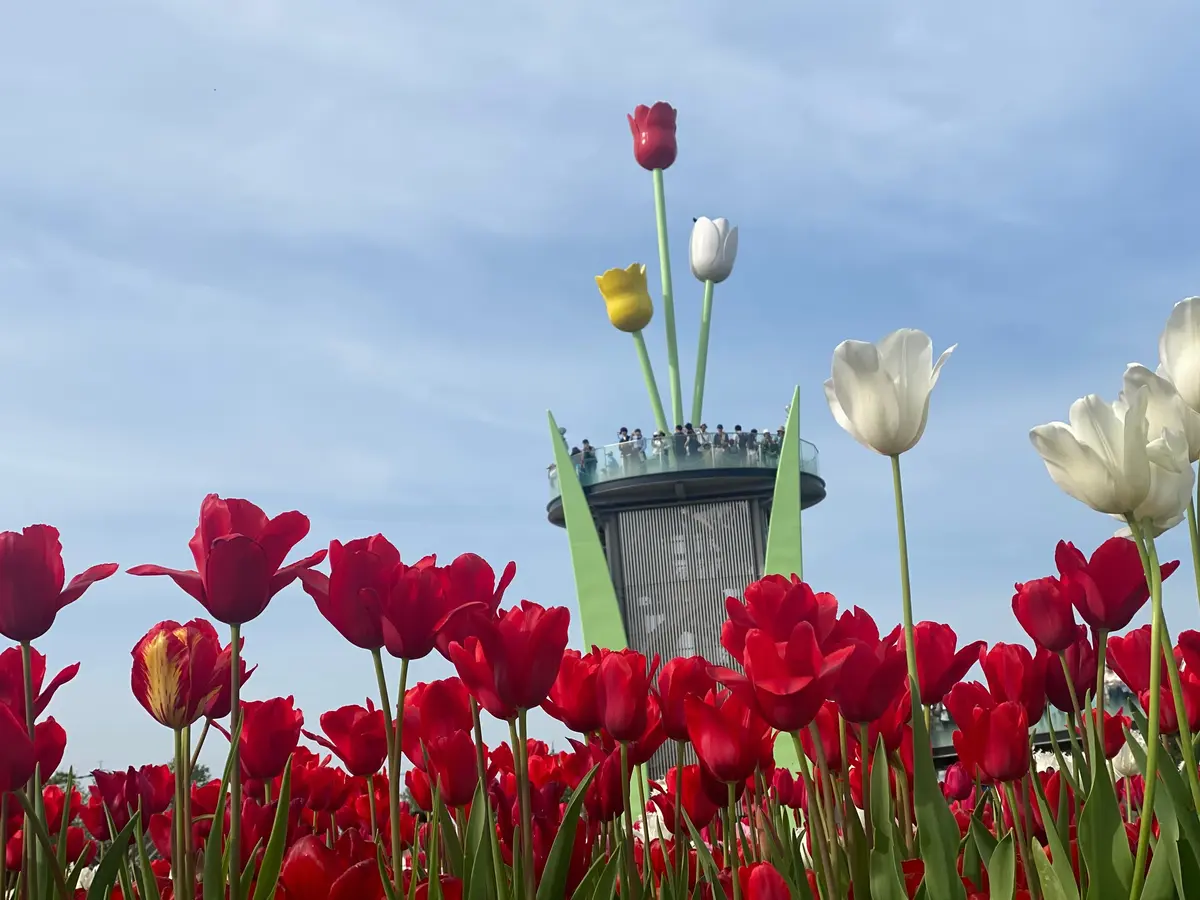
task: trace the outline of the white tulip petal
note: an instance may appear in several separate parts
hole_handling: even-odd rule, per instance
[[[1094,450],[1104,461],[1106,466],[1114,472],[1122,470],[1124,451],[1124,427],[1122,419],[1113,408],[1097,395],[1092,394],[1076,400],[1071,406],[1067,417],[1070,429],[1080,442]]]
[[[1117,476],[1125,483],[1127,510],[1134,510],[1142,503],[1152,484],[1150,463],[1147,453],[1148,434],[1146,422],[1146,413],[1149,397],[1146,389],[1139,389],[1127,398],[1128,408],[1123,421],[1124,450],[1122,456],[1123,465]]]
[[[832,379],[828,379],[823,384],[825,394],[830,410],[839,426],[857,440],[861,442],[852,422],[848,418],[843,410],[835,392]]]
[[[1123,514],[1131,509],[1123,506],[1114,472],[1098,452],[1080,441],[1070,426],[1059,421],[1032,428],[1030,438],[1035,449],[1042,458],[1051,478],[1064,492],[1098,511],[1114,514]]]
[[[1161,366],[1187,404],[1193,409],[1200,410],[1200,297],[1190,297],[1176,303],[1160,336],[1159,351]]]
[[[933,367],[930,380],[930,387],[931,391],[936,384],[943,366],[957,346],[957,344],[953,344],[940,355]]]
[[[898,430],[895,440],[907,450],[915,444],[923,428],[931,384],[932,362],[932,342],[927,334],[915,329],[901,329],[884,337],[878,344],[879,356],[884,367],[892,379],[898,404]]]
[[[908,447],[898,446],[899,405],[895,386],[890,375],[883,367],[879,352],[875,345],[858,341],[845,341],[834,350],[831,378],[836,398],[845,415],[854,425],[853,436],[866,446],[884,455],[902,452]]]

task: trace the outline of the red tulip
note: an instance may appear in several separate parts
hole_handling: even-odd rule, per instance
[[[36,724],[34,735],[34,746],[39,770],[47,778],[57,771],[63,759],[67,743],[67,734],[61,725],[51,716]]]
[[[930,706],[940,702],[953,685],[960,680],[979,659],[980,654],[986,647],[986,641],[977,641],[969,644],[956,652],[957,636],[950,626],[940,623],[926,621],[917,623],[914,629],[914,636],[921,704]]]
[[[385,646],[389,654],[400,659],[410,660],[422,659],[434,649],[437,633],[448,617],[447,590],[443,571],[431,563],[431,556],[411,566],[398,562],[392,574],[389,590],[382,598],[383,608],[382,628]]]
[[[1106,759],[1113,760],[1126,744],[1125,729],[1132,727],[1132,719],[1121,712],[1114,714],[1103,711],[1101,733]],[[1163,698],[1165,702],[1170,703],[1173,710],[1174,702],[1168,688]],[[1094,724],[1097,718],[1095,709],[1084,715],[1090,714]],[[1185,708],[1187,705],[1185,692]],[[1200,713],[1200,705],[1196,709]]]
[[[819,764],[823,755],[827,772],[837,773],[843,770],[837,707],[833,701],[827,701],[818,711],[813,720],[817,728],[821,743],[821,751],[819,755],[808,728],[801,732],[801,742],[806,755],[814,764]]]
[[[8,706],[20,721],[25,721],[26,717],[22,651],[17,647],[10,647],[0,653],[0,705]],[[47,670],[47,658],[35,648],[30,649],[30,670],[35,718],[45,711],[58,689],[75,678],[81,668],[79,663],[72,664],[59,672],[43,690],[43,684]]]
[[[322,839],[312,835],[300,837],[289,849],[280,872],[279,885],[280,900],[383,900],[385,893],[376,859],[355,860],[326,846]]]
[[[770,863],[762,862],[748,867],[741,871],[745,872],[743,896],[748,900],[789,900],[792,896],[792,891],[783,877]]]
[[[1151,625],[1146,625],[1141,628],[1133,630],[1123,636],[1115,635],[1108,638],[1107,645],[1107,661],[1109,666],[1121,679],[1132,692],[1139,694],[1149,690],[1151,674]],[[1153,647],[1154,656],[1158,659],[1160,668],[1160,684],[1167,684],[1167,675],[1166,664],[1158,647]]]
[[[302,734],[336,755],[351,775],[362,777],[371,776],[378,773],[387,757],[387,742],[384,710],[375,710],[368,700],[368,709],[354,704],[321,714],[319,722],[327,738],[302,729]]]
[[[509,609],[497,620],[482,630],[478,638],[469,637],[465,644],[455,644],[450,647],[451,658],[464,684],[480,704],[497,718],[512,719],[520,709],[532,709],[544,702],[558,674],[568,637],[569,612],[563,607],[544,608],[528,601],[522,601],[520,606]]]
[[[619,752],[605,750],[598,741],[592,740],[588,745],[569,739],[575,751],[574,757],[581,761],[580,768],[586,771],[599,765],[597,772],[588,788],[584,800],[585,810],[590,821],[605,822],[614,820],[624,812],[624,783]]]
[[[1086,626],[1078,626],[1076,640],[1063,653],[1076,698],[1082,705],[1086,692],[1095,688],[1097,662],[1096,655],[1088,638]],[[1045,673],[1045,689],[1048,701],[1061,711],[1073,714],[1074,706],[1061,660],[1047,650],[1039,649],[1037,656],[1042,657]]]
[[[712,692],[703,700],[691,697],[685,699],[685,713],[689,737],[702,764],[715,778],[723,782],[742,782],[754,772],[758,762],[758,744],[768,731],[768,727],[755,710],[745,699],[731,692]]]
[[[677,794],[681,770],[674,767],[670,768],[661,783],[654,785],[651,801],[662,816],[667,830],[674,835],[686,830],[685,823],[675,821],[677,798],[681,799],[682,810],[697,829],[705,828],[720,810],[702,789],[700,766],[693,764],[682,768],[682,794]]]
[[[30,740],[25,722],[19,720],[8,706],[0,705],[0,794],[21,789],[34,773],[37,761],[34,743]]]
[[[1046,577],[1023,583],[1017,583],[1012,601],[1013,612],[1021,625],[1037,646],[1055,653],[1063,651],[1075,641],[1076,629],[1070,593],[1075,583],[1065,583],[1054,577]]]
[[[1017,702],[1005,701],[992,708],[976,707],[969,722],[959,723],[959,730],[954,733],[953,742],[960,759],[969,771],[976,767],[991,780],[1002,783],[1017,781],[1029,771],[1031,760],[1028,733],[1029,726],[1024,705]]]
[[[1115,536],[1101,544],[1088,560],[1072,543],[1061,541],[1057,545],[1055,558],[1063,583],[1071,585],[1071,598],[1081,616],[1088,625],[1097,630],[1114,631],[1124,628],[1147,601],[1149,593],[1138,549],[1133,541]],[[1179,561],[1171,561],[1161,566],[1161,577],[1165,580],[1179,567]]]
[[[237,625],[253,620],[263,612],[273,596],[297,578],[300,571],[313,567],[324,559],[327,551],[323,550],[288,566],[282,566],[286,556],[309,532],[309,519],[298,511],[286,512],[269,519],[261,509],[246,500],[223,499],[212,493],[202,501],[199,524],[189,544],[197,570],[178,570],[155,565],[141,565],[128,570],[133,575],[166,575],[204,606],[213,617],[226,624]]]
[[[493,569],[485,560],[473,553],[464,553],[442,570],[446,586],[445,609],[447,616],[438,631],[436,645],[439,653],[449,661],[452,643],[464,643],[467,637],[475,635],[488,623],[496,617],[506,591],[516,575],[516,564],[512,560],[507,564],[497,584]]]
[[[827,656],[822,654],[812,624],[802,620],[794,629],[786,642],[776,642],[765,632],[753,628],[747,633],[745,643],[745,676],[728,669],[714,668],[713,673],[717,680],[757,705],[760,715],[771,727],[793,733],[809,724],[825,700],[831,685],[852,648],[846,647],[834,651]]]
[[[837,621],[837,599],[830,593],[815,594],[809,585],[794,575],[789,579],[779,575],[769,575],[746,586],[744,605],[734,597],[726,597],[727,620],[722,627],[721,644],[734,659],[742,664],[746,636],[750,629],[757,629],[766,633],[775,641],[788,641],[797,623],[808,622],[812,627],[819,643],[823,648]]]
[[[963,801],[969,797],[974,787],[972,779],[970,775],[961,763],[956,762],[946,771],[943,783],[943,792],[948,800],[957,801]]]
[[[597,680],[599,676],[600,658],[599,650],[582,656],[579,651],[568,648],[564,653],[559,673],[542,707],[545,712],[575,733],[588,734],[599,730],[603,725],[603,720],[597,700]]]
[[[639,105],[632,114],[627,116],[634,142],[634,155],[639,165],[648,170],[668,168],[675,160],[677,155],[676,128],[677,111],[669,104],[661,101],[650,107]]]
[[[832,691],[843,716],[848,722],[869,723],[879,718],[905,689],[907,677],[907,662],[903,646],[895,641],[890,643],[877,640],[872,644],[854,639],[847,645],[850,651],[842,665]]]
[[[242,774],[244,778],[266,781],[282,775],[289,758],[296,749],[304,721],[303,713],[294,707],[294,699],[290,696],[286,698],[275,698],[264,701],[246,701],[242,702],[241,721],[242,725],[239,746]]]
[[[947,694],[944,701],[945,706],[953,721],[959,728],[963,727],[963,723],[970,723],[973,717],[973,713],[976,708],[982,708],[991,709],[996,705],[996,701],[988,690],[981,683],[972,681],[956,683]]]
[[[1200,631],[1186,630],[1179,633],[1177,640],[1178,656],[1182,658],[1185,670],[1190,671],[1194,674],[1200,675]]]
[[[430,773],[436,784],[444,804],[451,808],[463,807],[470,803],[474,796],[478,783],[475,746],[466,730],[457,730],[448,735],[436,738],[427,745]]]
[[[1200,729],[1200,681],[1191,676],[1181,677],[1181,689],[1185,712],[1189,727],[1194,732]],[[1174,698],[1170,684],[1164,680],[1160,688],[1159,720],[1160,720],[1160,733],[1170,735],[1179,733],[1180,729]],[[1144,710],[1149,710],[1151,694],[1148,689],[1139,693],[1139,700]]]
[[[206,620],[196,619],[184,625],[168,620],[154,626],[140,639],[131,652],[133,659],[131,682],[133,694],[146,711],[158,722],[170,728],[179,730],[196,722],[220,689],[218,662],[222,647],[215,629]],[[228,666],[224,672],[228,682]]]
[[[203,717],[213,720],[222,719],[230,715],[232,706],[231,690],[232,670],[232,643],[223,647],[214,667],[214,676],[219,688],[204,709]],[[244,637],[239,642],[239,685],[245,685],[256,669],[257,665],[248,668],[246,659],[242,653],[245,643]]]
[[[76,600],[95,582],[110,577],[119,567],[114,563],[93,566],[76,576],[64,588],[65,576],[59,532],[49,525],[30,525],[19,532],[0,532],[0,635],[19,643],[28,643],[45,635],[54,623],[57,614],[62,608]]]
[[[1010,701],[1022,703],[1026,709],[1027,721],[1036,722],[1040,720],[1045,710],[1046,701],[1045,688],[1045,658],[1035,659],[1025,646],[1013,644],[995,643],[989,651],[981,653],[980,661],[991,694],[997,702]]]
[[[381,533],[371,537],[353,540],[344,545],[335,539],[329,546],[330,576],[310,568],[299,571],[298,577],[304,589],[315,602],[319,612],[349,642],[362,649],[379,650],[384,646],[382,615],[383,600],[389,591],[393,572],[400,563],[400,553]]]
[[[709,671],[709,663],[702,656],[674,657],[664,665],[659,674],[657,682],[657,692],[662,719],[662,728],[667,738],[678,742],[688,740],[684,702],[688,696],[702,698],[715,688],[715,682]]]
[[[405,695],[404,709],[403,752],[417,767],[425,768],[424,747],[457,731],[469,732],[474,728],[468,692],[458,677],[418,684]]]
[[[602,655],[597,684],[597,701],[605,729],[615,740],[626,742],[637,739],[647,730],[649,698],[654,671],[658,665],[657,656],[648,666],[646,656],[635,650],[610,651]]]

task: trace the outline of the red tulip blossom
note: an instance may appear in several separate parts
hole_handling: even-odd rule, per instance
[[[680,768],[670,767],[661,783],[653,784],[651,802],[658,810],[668,831],[673,835],[686,831],[686,824],[676,821],[676,807],[680,804],[687,817],[698,830],[707,827],[720,809],[707,795],[702,788],[700,766],[693,764]],[[677,792],[682,779],[682,793]]]
[[[1110,760],[1115,758],[1126,744],[1125,729],[1132,727],[1132,719],[1121,712],[1114,714],[1103,711],[1101,734],[1106,758]],[[1164,701],[1174,706],[1169,687],[1164,695]],[[1094,709],[1084,714],[1091,716],[1093,723],[1098,719]],[[1172,722],[1175,714],[1172,712]],[[1200,713],[1200,706],[1196,709]]]
[[[849,653],[842,665],[832,691],[844,718],[849,722],[864,724],[879,719],[905,689],[907,681],[907,662],[903,645],[895,641],[887,642],[876,639],[873,643],[857,640],[849,642]]]
[[[141,826],[144,831],[152,815],[166,811],[173,801],[175,785],[174,773],[166,765],[152,765],[111,772],[96,770],[92,772],[93,783],[89,788],[88,803],[80,809],[80,818],[91,835],[98,840],[111,840],[109,821],[118,830],[124,828],[134,814],[141,810]]]
[[[788,641],[797,623],[807,622],[812,626],[818,642],[822,647],[837,623],[837,599],[830,593],[814,593],[809,585],[794,575],[789,579],[779,575],[769,575],[748,585],[744,592],[745,604],[733,597],[726,597],[726,609],[728,620],[722,625],[721,645],[742,665],[746,634],[753,628],[767,633],[775,642]]]
[[[589,785],[584,799],[585,809],[590,821],[607,822],[618,818],[625,810],[625,788],[619,751],[605,749],[598,740],[593,740],[586,744],[570,739],[581,768],[586,771],[598,765],[597,773]]]
[[[801,731],[801,742],[806,755],[814,764],[819,764],[823,760],[827,771],[833,773],[841,772],[843,768],[837,706],[833,701],[827,701],[818,711],[813,720],[820,739],[820,753],[814,742],[809,729]]]
[[[688,696],[702,698],[715,688],[715,682],[709,671],[709,663],[702,656],[674,657],[664,665],[659,673],[657,683],[657,693],[662,719],[662,728],[667,738],[679,742],[688,740],[684,702]]]
[[[987,780],[1003,783],[1016,781],[1028,773],[1031,760],[1028,733],[1029,725],[1024,704],[1006,700],[991,708],[976,707],[968,721],[959,723],[959,730],[953,734],[954,746],[965,768],[970,771],[977,768]]]
[[[852,648],[844,647],[826,655],[822,654],[812,624],[803,620],[794,627],[789,639],[778,643],[766,632],[754,628],[746,634],[744,660],[745,676],[728,669],[714,668],[713,673],[717,680],[757,705],[760,715],[771,727],[788,732],[794,732],[808,725],[820,708]]]
[[[0,705],[0,794],[21,789],[33,774],[37,763],[37,758],[34,745],[29,736],[26,723],[18,718],[8,706]]]
[[[961,763],[956,762],[946,771],[942,785],[944,795],[948,800],[957,801],[963,801],[969,797],[974,787],[972,778],[965,768]]]
[[[34,732],[34,748],[39,771],[54,774],[58,769],[64,756],[67,742],[67,736],[64,728],[51,716],[36,724]]]
[[[220,639],[212,625],[203,619],[195,619],[183,625],[171,620],[161,622],[154,626],[140,639],[131,652],[133,660],[131,679],[132,692],[144,709],[159,723],[176,730],[189,726],[200,719],[208,705],[220,691],[218,660],[222,651]],[[227,682],[229,671],[227,662],[224,673]]]
[[[1125,538],[1113,537],[1101,544],[1088,560],[1072,543],[1060,541],[1056,549],[1055,558],[1063,583],[1071,585],[1071,598],[1083,620],[1095,630],[1114,631],[1125,628],[1149,598],[1149,592],[1136,543]],[[1178,560],[1162,564],[1160,572],[1164,581],[1179,567]]]
[[[309,532],[309,519],[295,510],[270,518],[258,507],[244,499],[224,499],[211,493],[202,501],[199,524],[189,544],[197,570],[178,570],[155,565],[141,565],[128,570],[133,575],[165,575],[202,604],[215,619],[230,625],[239,625],[257,618],[266,608],[271,598],[297,578],[300,571],[313,567],[324,559],[327,551],[323,550],[287,566],[282,565],[288,554]]]
[[[389,589],[382,599],[382,630],[386,651],[393,657],[410,661],[423,658],[433,651],[438,633],[450,614],[447,601],[447,590],[443,572],[433,564],[433,557],[427,557],[410,566],[398,562],[392,573]]]
[[[508,562],[497,583],[492,567],[481,557],[472,553],[465,553],[456,558],[442,570],[446,584],[445,608],[447,616],[437,632],[436,645],[439,653],[450,662],[450,646],[454,643],[464,643],[467,637],[475,635],[496,617],[506,591],[516,575],[516,564],[512,561]]]
[[[21,648],[11,647],[0,652],[0,705],[8,706],[20,721],[24,722],[26,718],[25,691]],[[48,685],[43,686],[47,670],[47,658],[35,648],[30,649],[30,671],[35,718],[42,714],[59,688],[74,679],[80,670],[80,663],[75,663],[58,672]]]
[[[1182,659],[1184,670],[1200,676],[1200,631],[1186,630],[1179,633],[1177,640],[1177,657]]]
[[[345,854],[329,848],[321,838],[311,835],[299,838],[289,849],[284,859],[279,878],[279,900],[383,900],[385,893],[377,863],[374,858],[356,861],[346,858]]]
[[[460,808],[470,803],[475,794],[478,782],[475,746],[468,732],[464,730],[456,730],[447,735],[439,736],[427,744],[430,774],[440,793],[443,803],[449,808]]]
[[[1191,676],[1181,677],[1181,689],[1184,708],[1189,728],[1193,733],[1200,729],[1200,681]],[[1164,679],[1160,689],[1159,719],[1161,733],[1168,735],[1178,734],[1181,730],[1174,698],[1170,684]],[[1139,693],[1139,700],[1143,709],[1149,710],[1152,693],[1148,689]]]
[[[1087,692],[1095,689],[1097,669],[1096,655],[1087,635],[1088,629],[1084,626],[1078,626],[1076,639],[1060,656],[1040,648],[1037,655],[1042,658],[1045,674],[1045,689],[1048,701],[1059,710],[1073,714],[1076,705],[1072,700],[1070,688],[1074,688],[1075,698],[1081,706]],[[1067,672],[1070,676],[1070,686],[1068,686]],[[1063,660],[1066,664],[1066,673],[1064,673]]]
[[[1076,630],[1071,593],[1080,589],[1076,582],[1064,582],[1054,577],[1044,577],[1032,581],[1016,584],[1012,604],[1014,614],[1021,625],[1037,646],[1055,653],[1062,652],[1075,641]]]
[[[636,650],[627,649],[602,653],[597,684],[597,702],[605,729],[615,740],[625,742],[635,740],[646,731],[648,720],[647,715],[651,686],[659,661],[657,657],[648,664],[645,656]]]
[[[1021,702],[1025,707],[1028,721],[1034,723],[1040,720],[1045,710],[1046,703],[1045,684],[1045,658],[1036,659],[1024,645],[996,643],[987,651],[981,653],[980,662],[991,694],[997,702],[1010,701]]]
[[[459,731],[472,731],[473,723],[469,695],[462,681],[456,677],[416,685],[405,694],[402,751],[416,767],[424,768],[426,747],[433,742]]]
[[[960,682],[954,685],[945,697],[944,704],[954,723],[961,728],[963,723],[969,723],[973,716],[974,709],[981,707],[990,709],[996,705],[996,701],[986,687],[978,682]]]
[[[384,710],[374,708],[369,699],[366,708],[355,705],[348,705],[322,714],[319,721],[325,737],[303,730],[302,734],[336,755],[351,775],[362,777],[371,776],[378,773],[387,757],[387,741]]]
[[[962,679],[970,668],[978,662],[981,653],[987,646],[985,641],[976,641],[956,651],[957,636],[949,625],[924,620],[914,626],[914,640],[917,662],[920,700],[923,705],[930,706],[940,702],[953,685]]]
[[[478,702],[494,716],[504,719],[513,719],[519,710],[536,708],[545,701],[557,677],[568,638],[569,612],[563,607],[544,608],[528,601],[522,601],[520,606],[511,608],[481,631],[478,638],[468,637],[465,644],[453,644],[450,649],[451,658],[464,684]]]
[[[785,879],[769,862],[755,863],[738,871],[742,889],[742,896],[747,900],[790,900],[793,894]]]
[[[639,165],[648,170],[666,169],[675,161],[677,154],[676,127],[677,112],[669,103],[659,101],[649,107],[641,104],[627,117],[633,138],[635,158]]]
[[[1109,666],[1133,693],[1139,694],[1150,689],[1152,644],[1151,645],[1151,625],[1146,625],[1141,628],[1130,631],[1123,636],[1115,635],[1107,639],[1107,661]],[[1166,664],[1159,647],[1153,647],[1153,656],[1158,659],[1160,670],[1160,684],[1168,684]]]
[[[282,774],[290,757],[296,749],[304,721],[303,713],[294,707],[294,699],[290,696],[286,698],[275,698],[264,701],[246,701],[242,703],[239,749],[243,778],[268,781]]]
[[[700,761],[707,771],[719,781],[740,783],[753,774],[758,764],[758,746],[770,728],[746,698],[735,693],[714,691],[702,700],[690,697],[685,700],[685,711],[689,737]]]
[[[231,691],[232,669],[232,643],[223,647],[215,665],[215,681],[220,686],[205,708],[203,714],[205,718],[215,720],[230,716],[232,705]],[[245,685],[256,669],[257,665],[250,667],[241,652],[244,648],[245,643],[244,639],[239,639],[239,685]]]
[[[399,551],[381,533],[371,537],[353,540],[344,545],[335,539],[328,547],[330,575],[309,568],[300,570],[298,577],[304,589],[315,602],[319,612],[350,643],[363,649],[378,650],[384,646],[382,608],[384,599],[389,592],[394,571],[401,562]]]
[[[47,525],[31,525],[18,532],[0,532],[0,635],[18,643],[29,643],[45,635],[52,626],[59,611],[79,598],[91,585],[112,575],[119,567],[114,563],[92,566],[66,584],[61,545],[57,529]]]
[[[600,656],[599,649],[582,656],[579,651],[569,648],[564,653],[559,673],[542,707],[550,716],[568,727],[571,731],[586,735],[599,730],[603,725],[603,720],[597,700],[597,681],[599,676]]]

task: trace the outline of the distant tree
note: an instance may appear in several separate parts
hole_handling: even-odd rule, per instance
[[[211,771],[209,767],[202,763],[198,763],[192,768],[191,775],[191,780],[192,784],[204,784],[212,780]],[[169,761],[168,765],[173,772],[175,768],[174,761]]]

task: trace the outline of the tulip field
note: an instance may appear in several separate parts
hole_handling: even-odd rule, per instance
[[[898,547],[874,548],[877,564],[900,570],[894,606],[868,612],[792,575],[768,574],[728,600],[720,640],[729,660],[647,658],[634,649],[568,648],[569,609],[512,597],[515,563],[498,570],[479,556],[406,558],[382,535],[330,541],[327,551],[289,560],[311,525],[298,510],[269,515],[249,500],[206,496],[186,551],[158,564],[99,564],[66,581],[59,530],[41,523],[0,537],[0,724],[0,900],[413,900],[629,900],[865,900],[1159,900],[1200,897],[1200,775],[1195,748],[1200,722],[1200,631],[1171,632],[1161,599],[1164,579],[1188,577],[1179,560],[1159,560],[1157,538],[1176,525],[1189,529],[1200,595],[1194,464],[1200,455],[1200,297],[1176,303],[1161,337],[1158,370],[1129,366],[1117,402],[1078,399],[1065,421],[1033,428],[1031,440],[1054,484],[1121,528],[1097,547],[1064,540],[1045,550],[1045,576],[1016,585],[1010,608],[1029,642],[989,644],[935,621],[909,575],[901,462],[923,440],[933,389],[952,351],[934,361],[930,337],[906,328],[874,344],[849,340],[835,348],[824,396],[838,425],[889,465],[895,488]],[[131,649],[130,690],[161,727],[164,764],[60,775],[70,734],[52,715],[57,694],[82,690],[79,665],[45,658],[37,646],[70,607],[128,577],[166,578],[196,601],[200,618],[152,624]],[[241,689],[255,673],[256,621],[281,590],[305,591],[330,627],[361,652],[360,682],[344,688],[366,704],[301,712],[292,697],[245,701]],[[612,323],[638,340],[651,312],[643,265],[598,278]],[[631,116],[637,162],[660,178],[674,159],[675,110],[658,103]],[[697,222],[706,299],[732,269],[737,230],[707,219]],[[928,735],[935,708],[950,713],[957,762],[939,772]],[[541,708],[573,734],[568,749],[553,751],[528,730],[528,712]],[[1066,717],[1045,763],[1034,750],[1035,728],[1052,708]],[[230,746],[220,777],[196,780],[199,753],[214,740]],[[409,678],[410,663],[437,655],[455,676],[423,684]],[[1121,711],[1104,708],[1106,672],[1122,681],[1138,702]],[[649,778],[647,763],[664,748],[676,762],[661,778]],[[483,723],[504,722],[509,740],[485,745]],[[665,415],[644,357],[656,418]]]

